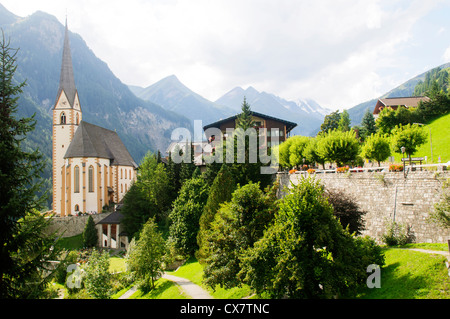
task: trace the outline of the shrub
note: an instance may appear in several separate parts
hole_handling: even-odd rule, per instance
[[[356,201],[352,198],[347,195],[342,191],[334,190],[328,190],[324,193],[328,198],[329,203],[333,206],[334,214],[338,219],[343,227],[348,229],[350,233],[354,233],[359,236],[365,228],[363,217],[367,212],[361,209],[360,209]]]
[[[403,245],[410,243],[414,241],[414,236],[411,230],[411,227],[405,224],[401,224],[394,221],[387,221],[386,224],[386,229],[385,233],[381,236],[381,240],[388,246],[392,246]]]
[[[242,259],[242,270],[240,274],[246,283],[258,293],[264,293],[273,298],[330,298],[350,292],[363,283],[367,276],[366,270],[368,265],[376,262],[382,264],[381,252],[373,241],[368,239],[357,240],[344,229],[333,216],[333,208],[324,195],[322,186],[310,178],[304,178],[290,190],[290,193],[279,202],[279,209],[275,214],[274,221],[264,234],[262,238],[246,251]]]

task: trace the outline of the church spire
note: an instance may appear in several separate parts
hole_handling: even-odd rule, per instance
[[[69,33],[67,23],[67,18],[66,16],[65,33],[61,70],[59,88],[58,97],[63,90],[67,97],[71,107],[73,107],[76,91],[72,61],[70,46],[69,37]]]

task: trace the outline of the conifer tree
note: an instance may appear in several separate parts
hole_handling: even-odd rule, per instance
[[[245,131],[245,130],[254,126],[254,122],[252,118],[252,114],[250,105],[246,102],[246,97],[244,97],[244,100],[241,108],[242,112],[237,116],[236,123],[236,127],[240,127],[241,128]]]
[[[221,204],[231,200],[232,194],[236,186],[230,170],[226,164],[223,164],[215,179],[210,189],[208,198],[199,222],[200,226],[199,232],[197,236],[197,242],[200,250],[197,253],[197,259],[201,259],[206,258],[208,254],[207,249],[207,243],[205,242],[206,234],[210,229],[210,225],[219,209]]]
[[[94,221],[92,216],[89,216],[83,232],[83,243],[84,247],[90,248],[96,246],[98,242],[98,236]]]
[[[363,140],[372,134],[375,134],[377,130],[374,117],[373,114],[369,108],[368,108],[365,113],[362,119],[361,125],[362,127],[361,132],[360,134]]]
[[[350,128],[351,121],[348,113],[347,110],[343,110],[342,114],[340,116],[338,127],[339,130],[345,132],[349,131],[351,127]]]
[[[17,83],[13,77],[17,69],[16,62],[17,50],[9,47],[10,43],[3,34],[0,45],[0,190],[0,298],[14,298],[37,297],[44,290],[52,272],[47,269],[47,260],[55,260],[58,249],[51,249],[56,238],[55,234],[48,236],[43,234],[43,230],[47,227],[48,222],[39,213],[45,202],[47,196],[36,196],[42,188],[42,182],[40,175],[44,168],[45,164],[38,149],[30,152],[22,149],[22,143],[28,134],[34,130],[36,123],[33,116],[29,118],[16,118],[19,97],[26,82]]]

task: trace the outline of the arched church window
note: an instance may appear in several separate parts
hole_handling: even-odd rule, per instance
[[[76,117],[76,125],[79,125],[79,115],[77,112]]]
[[[79,210],[79,206],[77,203],[75,206],[75,211],[78,212]]]
[[[80,178],[80,174],[79,167],[77,166],[75,166],[74,171],[74,191],[75,193],[79,193],[80,191],[80,186],[79,182]]]
[[[62,112],[60,118],[60,124],[66,124],[66,116],[64,112]]]
[[[94,169],[92,165],[91,165],[88,170],[88,188],[89,192],[93,192],[94,190]]]

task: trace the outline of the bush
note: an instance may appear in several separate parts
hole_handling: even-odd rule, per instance
[[[388,221],[386,224],[386,231],[381,237],[382,242],[389,246],[406,245],[404,244],[410,243],[414,241],[414,235],[412,234],[411,227],[405,224],[401,224],[394,221]]]
[[[246,251],[242,259],[242,270],[240,276],[246,275],[243,280],[259,294],[264,293],[273,298],[330,298],[348,293],[355,290],[367,277],[366,269],[368,265],[375,263],[382,265],[381,251],[373,241],[367,238],[357,240],[344,229],[333,216],[333,208],[324,195],[323,188],[318,182],[310,178],[303,178],[299,184],[290,189],[290,193],[279,202],[279,210],[275,213],[274,221],[264,234],[262,238]]]
[[[359,236],[365,228],[363,217],[367,211],[361,210],[355,200],[347,195],[343,191],[333,190],[328,190],[324,193],[328,198],[328,200],[333,207],[334,214],[338,219],[343,227],[348,229],[350,233],[354,233]]]

